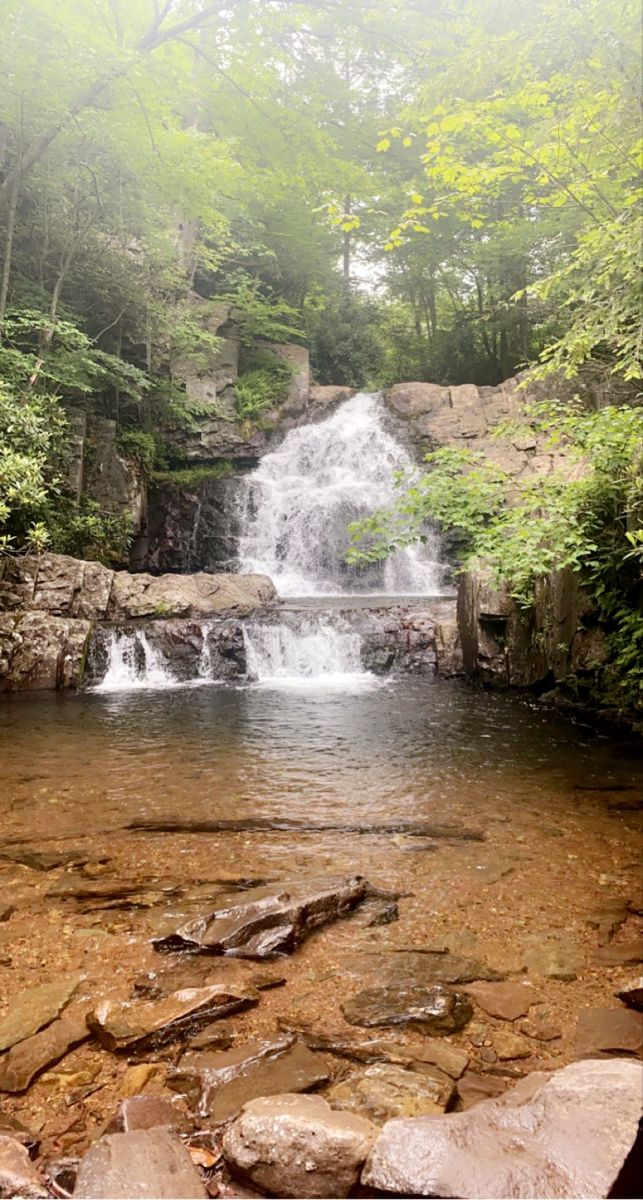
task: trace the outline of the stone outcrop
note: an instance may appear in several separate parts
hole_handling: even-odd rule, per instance
[[[235,1172],[272,1195],[283,1197],[348,1197],[358,1181],[359,1173],[378,1131],[369,1121],[355,1115],[335,1112],[321,1097],[286,1094],[252,1101],[244,1106],[243,1111],[224,1136],[223,1148],[226,1159]]]
[[[207,618],[232,613],[242,617],[277,600],[273,583],[266,576],[220,574],[172,575],[154,576],[113,570],[95,562],[87,562],[63,555],[48,555],[0,559],[0,690],[24,690],[57,689],[78,686],[84,675],[90,636],[96,623],[144,620]],[[178,644],[190,641],[190,628],[173,631]],[[222,658],[233,658],[235,650],[222,645]],[[240,634],[236,629],[237,648]]]
[[[636,1139],[640,1115],[643,1074],[640,1064],[616,1058],[608,1062],[594,1061],[574,1063],[553,1074],[535,1072],[498,1099],[483,1101],[466,1112],[388,1122],[376,1143],[361,1176],[365,1186],[404,1196],[460,1197],[464,1200],[494,1197],[602,1198],[610,1194]]]

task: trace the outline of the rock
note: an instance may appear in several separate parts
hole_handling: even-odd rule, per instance
[[[630,979],[620,986],[615,995],[629,1007],[643,1011],[643,976],[638,976]]]
[[[25,1091],[33,1079],[48,1067],[59,1061],[69,1050],[87,1040],[89,1035],[84,1016],[70,1016],[66,1015],[54,1021],[43,1030],[13,1046],[0,1060],[0,1091],[15,1093]]]
[[[420,950],[395,947],[393,952],[384,959],[380,951],[377,956],[371,956],[374,960],[374,974],[381,986],[395,986],[400,982],[409,985],[430,987],[436,984],[453,984],[502,979],[501,973],[485,964],[447,951],[435,950]],[[363,960],[354,956],[353,961],[357,964]]]
[[[369,836],[394,834],[470,842],[483,842],[486,836],[482,831],[456,826],[430,824],[426,822],[399,820],[371,823],[347,821],[307,821],[283,817],[258,817],[202,820],[168,817],[167,819],[135,820],[124,826],[128,830],[149,833],[170,833],[195,834],[255,832],[332,833],[343,833]]]
[[[334,1112],[323,1098],[315,1096],[280,1095],[270,1098],[257,1099],[245,1105],[241,1114],[224,1135],[223,1152],[229,1164],[254,1184],[274,1195],[284,1197],[348,1197],[358,1181],[360,1170],[378,1133],[378,1129],[367,1120],[351,1114]]]
[[[25,866],[33,870],[47,872],[62,866],[74,866],[79,867],[89,862],[89,855],[81,851],[70,850],[66,851],[50,851],[34,850],[27,848],[17,848],[3,851],[0,855],[0,859],[14,862]]]
[[[394,385],[388,392],[386,398],[388,403],[399,416],[407,418],[429,414],[433,414],[449,404],[449,390],[438,385],[430,383],[413,382]]]
[[[459,1108],[465,1111],[484,1100],[501,1095],[506,1089],[506,1084],[503,1079],[492,1076],[488,1074],[482,1075],[467,1070],[457,1082],[457,1092]]]
[[[235,1115],[245,1103],[258,1097],[290,1092],[305,1092],[328,1081],[329,1073],[322,1058],[300,1043],[292,1044],[292,1038],[278,1043],[252,1042],[220,1054],[186,1054],[178,1069],[168,1077],[168,1086],[185,1094],[200,1115],[218,1123]]]
[[[250,890],[240,897],[234,894],[220,902],[220,906],[207,916],[198,918],[177,929],[174,934],[154,941],[155,949],[164,952],[187,948],[210,954],[232,953],[253,958],[262,958],[277,953],[290,952],[317,926],[346,915],[373,892],[366,879],[356,876],[345,878],[312,878]]]
[[[409,1024],[421,1027],[423,1031],[432,1035],[455,1033],[462,1029],[472,1017],[473,1009],[466,997],[441,984],[430,988],[401,986],[397,988],[375,988],[362,991],[342,1003],[341,1008],[346,1020],[351,1024],[369,1027],[378,1026],[390,1026]]]
[[[558,937],[544,938],[536,934],[526,942],[524,954],[524,963],[530,973],[563,981],[574,981],[584,965],[584,955],[581,949],[568,937],[562,934]]]
[[[79,1161],[78,1157],[67,1157],[48,1162],[46,1169],[46,1178],[53,1195],[64,1199],[72,1196],[75,1186],[77,1177]]]
[[[123,1100],[119,1105],[115,1115],[110,1121],[105,1133],[130,1132],[137,1130],[144,1130],[160,1127],[166,1127],[176,1132],[188,1132],[194,1127],[186,1113],[173,1104],[159,1096],[138,1094]]]
[[[70,1000],[82,977],[78,975],[73,975],[69,978],[39,985],[22,992],[11,1003],[8,1011],[0,1022],[0,1051],[32,1035],[55,1018]]]
[[[530,1007],[539,1000],[538,994],[531,984],[526,982],[514,983],[488,983],[480,982],[466,988],[468,995],[472,996],[477,1005],[488,1015],[505,1020],[513,1021],[527,1014]]]
[[[379,1124],[396,1117],[428,1115],[446,1111],[454,1095],[455,1089],[453,1081],[446,1075],[434,1068],[427,1067],[423,1070],[408,1070],[400,1065],[375,1065],[333,1085],[327,1093],[327,1097],[333,1108],[356,1112]]]
[[[16,910],[15,906],[12,904],[0,902],[0,923],[6,922],[13,914]]]
[[[80,1163],[74,1195],[81,1200],[140,1200],[177,1200],[207,1197],[207,1193],[187,1150],[176,1137],[163,1128],[105,1135],[89,1149]]]
[[[241,990],[220,983],[202,988],[188,988],[157,1000],[123,1003],[108,1000],[101,1003],[86,1017],[89,1028],[105,1048],[111,1051],[135,1050],[140,1051],[188,1036],[214,1020],[218,1015],[223,1016],[258,1003],[258,994],[251,989]]]
[[[189,575],[168,574],[157,576],[119,571],[115,573],[106,615],[108,620],[117,621],[144,618],[167,617],[203,617],[231,611],[247,614],[258,608],[277,601],[277,593],[270,579],[263,575],[208,574],[203,572]]]
[[[396,1042],[380,1038],[372,1038],[364,1042],[346,1037],[344,1031],[318,1028],[310,1024],[278,1017],[278,1026],[286,1032],[295,1033],[310,1049],[322,1051],[363,1063],[392,1062],[402,1066],[413,1067],[419,1064],[433,1065],[454,1079],[458,1079],[468,1065],[469,1059],[466,1053],[445,1041],[430,1040],[423,1042]]]
[[[0,1112],[0,1135],[8,1137],[18,1142],[22,1145],[29,1151],[30,1155],[36,1152],[40,1143],[39,1137],[25,1126],[19,1119],[8,1113]]]
[[[518,1027],[520,1032],[531,1038],[542,1041],[551,1041],[562,1037],[562,1031],[560,1027],[552,1021],[546,1012],[540,1012],[536,1011],[530,1015],[527,1019],[520,1021]]]
[[[628,1061],[618,1060],[607,1062],[576,1062],[552,1074],[534,1073],[498,1099],[485,1101],[462,1113],[393,1121],[386,1125],[370,1155],[362,1175],[363,1185],[403,1196],[459,1197],[463,1200],[485,1197],[549,1197],[553,1200],[607,1197],[637,1136],[643,1080],[640,1065]]]
[[[493,1047],[500,1060],[509,1060],[529,1057],[533,1053],[533,1048],[526,1039],[510,1030],[498,1029],[492,1034]]]
[[[6,1198],[19,1197],[29,1198],[48,1197],[48,1190],[30,1159],[27,1149],[11,1137],[0,1134],[0,1197]]]
[[[201,987],[217,984],[235,988],[263,990],[282,985],[286,981],[283,972],[272,967],[241,959],[191,955],[181,955],[167,969],[147,973],[134,979],[134,994],[152,999],[187,988]]]
[[[643,1048],[643,1014],[627,1009],[588,1008],[580,1010],[576,1033],[576,1053],[579,1058],[592,1058],[625,1054],[640,1055]]]
[[[643,943],[639,940],[630,942],[614,942],[598,949],[595,958],[597,965],[605,967],[614,967],[640,964],[643,960]]]
[[[141,1063],[130,1067],[125,1071],[119,1091],[121,1096],[125,1098],[137,1095],[142,1092],[148,1083],[153,1079],[158,1076],[160,1069],[159,1064],[155,1063]]]
[[[598,931],[598,937],[599,945],[603,946],[611,942],[617,932],[627,919],[629,915],[627,901],[620,899],[605,901],[596,908],[588,919],[587,924]]]

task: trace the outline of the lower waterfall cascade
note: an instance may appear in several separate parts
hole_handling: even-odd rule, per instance
[[[411,472],[414,464],[406,448],[387,430],[385,405],[379,394],[361,393],[342,403],[327,419],[290,430],[277,450],[264,456],[256,469],[246,477],[241,496],[242,513],[239,553],[242,571],[268,574],[282,597],[375,594],[422,596],[440,594],[442,585],[436,538],[428,531],[426,544],[398,551],[383,563],[365,569],[345,565],[344,558],[349,543],[348,524],[394,501],[396,472]]]
[[[258,613],[242,621],[244,679],[252,685],[282,687],[297,685],[348,688],[371,686],[378,678],[364,666],[365,654],[358,610],[350,622],[336,605],[347,596],[360,605],[388,605],[404,598],[444,596],[443,569],[438,557],[438,538],[429,531],[424,544],[399,551],[384,562],[364,569],[345,565],[349,522],[371,514],[394,500],[396,473],[411,473],[414,464],[406,448],[389,431],[385,406],[379,394],[361,393],[344,402],[326,419],[290,430],[277,450],[265,455],[258,467],[243,479],[237,502],[241,509],[239,555],[242,572],[269,574],[282,598],[296,598],[307,607],[285,613]],[[116,691],[221,682],[207,625],[203,624],[189,663],[173,664],[171,647],[141,629],[114,629],[102,639],[101,653],[105,669],[95,690]],[[228,680],[241,677],[227,672]]]

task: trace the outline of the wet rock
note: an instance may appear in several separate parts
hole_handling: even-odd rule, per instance
[[[160,997],[183,989],[220,984],[228,986],[264,990],[283,985],[285,981],[284,973],[277,968],[244,960],[192,955],[188,957],[181,955],[164,970],[149,972],[136,978],[134,982],[134,993],[151,999]]]
[[[429,949],[421,950],[396,947],[390,957],[382,963],[382,956],[378,954],[376,970],[379,981],[385,985],[395,986],[400,980],[419,986],[432,986],[436,984],[462,984],[477,981],[497,981],[503,978],[503,974],[481,962],[445,951]]]
[[[402,834],[459,841],[484,841],[486,836],[482,831],[468,829],[457,826],[438,826],[423,822],[399,820],[369,824],[346,822],[309,822],[287,818],[258,818],[189,821],[171,818],[167,820],[139,820],[129,823],[125,829],[149,833],[176,833],[191,834],[238,832],[261,832],[346,833],[372,835]]]
[[[52,1022],[48,1027],[14,1046],[0,1060],[0,1091],[14,1093],[22,1092],[29,1086],[33,1079],[48,1067],[59,1061],[71,1049],[87,1040],[89,1035],[84,1016],[64,1016]]]
[[[0,1022],[0,1052],[30,1037],[58,1016],[73,995],[83,976],[72,974],[63,979],[31,988],[18,995],[11,1003],[8,1012]]]
[[[188,988],[157,1000],[123,1003],[106,1000],[87,1016],[88,1027],[105,1048],[111,1051],[141,1051],[149,1047],[156,1047],[187,1036],[213,1021],[217,1017],[249,1007],[258,1001],[257,993],[252,990],[234,989],[221,984],[200,988]]]
[[[455,1091],[453,1080],[435,1068],[425,1067],[422,1071],[410,1070],[398,1065],[373,1065],[363,1071],[333,1085],[327,1093],[327,1097],[333,1108],[355,1112],[379,1124],[396,1117],[407,1117],[434,1114],[445,1111],[453,1098]]]
[[[123,1100],[119,1105],[116,1113],[105,1130],[108,1134],[120,1132],[131,1132],[137,1130],[144,1130],[160,1127],[166,1127],[176,1132],[188,1132],[194,1127],[186,1112],[159,1096],[138,1094]]]
[[[465,1111],[484,1100],[496,1097],[506,1091],[506,1084],[503,1079],[486,1074],[482,1075],[472,1071],[466,1071],[457,1082],[458,1107]]]
[[[532,1054],[533,1048],[527,1040],[511,1030],[498,1029],[494,1032],[492,1039],[495,1052],[501,1061],[526,1058]]]
[[[77,880],[62,880],[47,891],[46,898],[77,903],[80,909],[85,912],[112,908],[130,909],[151,907],[162,903],[179,891],[177,887],[170,885],[154,885],[154,881],[133,881],[101,880],[91,881],[81,879]]]
[[[560,1200],[572,1197],[597,1198],[609,1195],[637,1135],[643,1079],[640,1065],[617,1059],[610,1062],[581,1062],[572,1064],[552,1074],[534,1073],[499,1099],[488,1100],[463,1113],[388,1122],[373,1149],[361,1177],[364,1185],[401,1195],[472,1198],[501,1196],[509,1198],[545,1196]]]
[[[123,1200],[180,1200],[207,1197],[207,1192],[187,1150],[175,1135],[162,1128],[106,1135],[91,1147],[80,1163],[74,1195],[81,1200]]]
[[[0,902],[0,923],[7,921],[13,914],[16,910],[15,905],[7,903]]]
[[[399,920],[398,906],[396,901],[374,898],[365,901],[357,911],[353,920],[356,925],[366,928],[372,928],[384,926]]]
[[[300,1043],[293,1044],[291,1039],[284,1039],[281,1043],[252,1042],[221,1054],[185,1055],[179,1067],[168,1079],[168,1086],[183,1093],[202,1116],[206,1116],[216,1123],[226,1120],[235,1115],[245,1103],[258,1097],[286,1093],[305,1092],[329,1081],[329,1072],[322,1058]]]
[[[533,986],[527,982],[513,983],[487,983],[481,982],[468,987],[467,992],[481,1009],[490,1016],[510,1021],[514,1021],[528,1013],[530,1007],[539,999],[538,994]]]
[[[630,965],[636,965],[643,962],[643,942],[638,940],[629,942],[614,942],[598,949],[595,958],[597,965],[605,967],[616,967]]]
[[[48,1190],[30,1159],[26,1148],[11,1137],[0,1134],[0,1197],[8,1197],[35,1198],[48,1196]]]
[[[462,1029],[473,1016],[473,1008],[466,997],[443,985],[437,985],[430,988],[412,986],[408,987],[367,989],[354,995],[340,1006],[348,1023],[368,1027],[404,1025],[408,1024],[421,1027],[423,1031],[432,1035],[455,1033]]]
[[[526,941],[524,953],[524,962],[528,971],[533,974],[562,981],[572,981],[577,978],[578,972],[582,970],[585,962],[584,953],[570,938],[563,934],[553,937],[545,938],[537,934]]]
[[[346,915],[373,892],[366,879],[356,876],[345,878],[312,878],[249,891],[240,896],[234,894],[221,902],[219,907],[208,915],[187,923],[168,937],[154,940],[156,950],[164,952],[182,949],[211,954],[232,954],[255,958],[267,957],[273,954],[291,952],[313,928]]]
[[[365,1119],[351,1114],[334,1112],[320,1096],[280,1095],[251,1101],[223,1137],[224,1154],[230,1166],[264,1190],[281,1197],[347,1197],[357,1183],[360,1170],[378,1133],[377,1128]]]
[[[598,931],[598,937],[599,945],[603,946],[609,943],[629,916],[627,901],[619,899],[611,901],[606,901],[597,907],[588,919],[587,924]]]
[[[279,1018],[278,1025],[284,1031],[294,1033],[312,1049],[322,1051],[363,1063],[391,1062],[403,1066],[411,1067],[417,1064],[433,1065],[454,1079],[459,1078],[468,1066],[469,1058],[465,1052],[443,1040],[431,1040],[423,1042],[396,1042],[380,1038],[371,1038],[366,1041],[347,1038],[344,1031],[318,1028],[309,1023]]]
[[[615,994],[621,1000],[629,1007],[643,1012],[643,976],[639,976],[628,980],[623,984],[619,988]]]
[[[221,1051],[229,1049],[233,1042],[234,1036],[231,1025],[221,1022],[215,1022],[189,1037],[189,1050],[214,1050]]]
[[[627,1009],[588,1008],[580,1011],[576,1033],[576,1053],[579,1058],[593,1058],[625,1054],[640,1055],[643,1049],[643,1014]]]
[[[37,871],[46,872],[56,869],[62,866],[81,866],[89,861],[89,855],[81,851],[70,850],[66,851],[50,851],[34,850],[27,848],[14,848],[0,852],[0,859],[11,861]]]

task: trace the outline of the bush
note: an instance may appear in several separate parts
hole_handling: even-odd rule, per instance
[[[286,399],[289,384],[293,374],[293,368],[287,360],[269,350],[257,350],[246,358],[245,369],[235,384],[235,408],[238,416],[242,419],[252,419]]]
[[[146,475],[150,475],[158,461],[160,449],[156,436],[152,433],[139,429],[129,429],[118,432],[117,442],[118,450],[126,457],[137,463]]]

